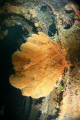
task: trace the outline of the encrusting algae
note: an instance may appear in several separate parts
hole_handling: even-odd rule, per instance
[[[16,51],[12,56],[12,62],[14,66],[15,74],[12,74],[9,79],[11,85],[15,87],[20,89],[22,91],[22,95],[25,96],[30,96],[34,98],[38,98],[43,97],[49,95],[51,91],[52,91],[57,80],[61,77],[64,72],[64,69],[65,67],[70,65],[69,61],[67,61],[65,60],[66,54],[64,50],[62,49],[61,48],[60,44],[56,42],[51,40],[47,35],[42,32],[38,32],[38,34],[32,34],[32,37],[29,37],[27,42],[21,45],[20,50],[22,51]]]

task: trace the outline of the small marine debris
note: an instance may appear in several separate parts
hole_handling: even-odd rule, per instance
[[[8,30],[5,30],[4,32],[4,36],[7,36],[8,32]]]

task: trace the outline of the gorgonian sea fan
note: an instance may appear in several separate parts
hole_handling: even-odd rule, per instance
[[[22,95],[26,96],[30,96],[34,98],[38,98],[46,96],[50,94],[50,93],[53,89],[56,82],[62,75],[64,71],[64,67],[69,65],[69,62],[65,60],[65,58],[66,54],[64,50],[62,50],[60,44],[54,41],[53,41],[46,35],[42,32],[37,33],[39,34],[33,34],[32,37],[29,37],[27,42],[21,45],[20,50],[22,51],[16,51],[12,56],[12,62],[14,66],[15,74],[12,74],[9,79],[10,82],[12,86],[13,86],[20,89],[22,91]]]

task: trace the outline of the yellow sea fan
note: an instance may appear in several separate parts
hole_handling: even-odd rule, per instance
[[[42,32],[38,32],[38,34],[32,34],[32,37],[29,37],[27,42],[21,45],[20,50],[22,51],[16,51],[12,56],[12,62],[14,66],[15,74],[12,74],[9,79],[11,85],[17,88],[21,89],[22,93],[22,95],[26,96],[30,96],[34,98],[38,98],[46,96],[50,94],[50,93],[53,89],[56,82],[62,75],[64,71],[64,67],[69,65],[65,58],[66,55],[64,50],[62,50],[60,44],[51,40],[47,35]]]

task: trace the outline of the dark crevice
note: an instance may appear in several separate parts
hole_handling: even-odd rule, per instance
[[[68,14],[74,13],[74,11],[72,10],[63,10]]]
[[[55,34],[57,30],[56,27],[56,26],[57,25],[53,24],[49,26],[49,29],[48,34],[50,37],[54,35],[52,34]]]
[[[47,6],[45,5],[40,8],[40,9],[42,12],[46,12],[47,10]]]
[[[6,29],[8,30],[8,34],[3,38],[4,39],[0,41],[0,69],[1,67],[0,72],[0,92],[1,90],[0,95],[0,103],[1,103],[0,107],[3,108],[1,107],[5,106],[5,112],[4,116],[1,116],[0,117],[1,120],[1,117],[3,117],[2,120],[15,120],[13,119],[17,120],[19,117],[19,120],[25,120],[26,116],[28,119],[28,117],[30,113],[31,107],[31,103],[32,99],[27,97],[22,96],[21,91],[11,86],[9,82],[9,78],[10,74],[14,73],[11,57],[11,56],[18,48],[19,50],[21,45],[24,41],[22,39],[22,34],[26,33],[22,30],[22,27],[17,25],[8,27],[8,26],[3,25],[2,28],[2,30],[6,30]],[[28,106],[28,108],[25,108],[25,104],[29,105]],[[25,116],[23,117],[24,112],[26,112]],[[21,115],[21,119],[20,117]]]
[[[56,108],[57,111],[54,116],[50,115],[48,116],[47,120],[50,120],[58,118],[60,110],[61,109]]]
[[[36,105],[37,104],[41,104],[44,97],[41,97],[43,98],[36,99],[35,104]]]

